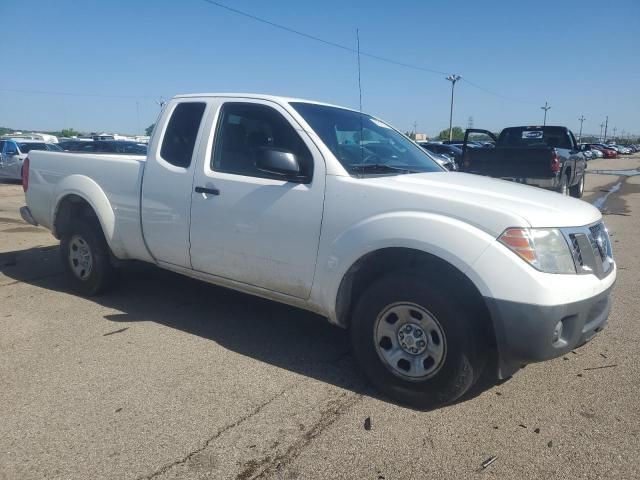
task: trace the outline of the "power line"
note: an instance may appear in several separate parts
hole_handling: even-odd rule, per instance
[[[353,53],[357,53],[357,50],[349,46],[321,38],[281,24],[268,20],[238,9],[234,8],[213,0],[202,0],[211,5],[212,5],[251,19],[271,26],[293,34]],[[446,75],[449,73],[432,68],[415,65],[366,52],[360,51],[360,55],[388,63],[412,69],[440,75]]]
[[[471,86],[486,93],[490,94],[503,99],[511,101],[524,103],[531,104],[538,103],[533,101],[520,99],[513,97],[506,96],[489,89],[487,89],[479,85],[474,83],[463,77],[460,80]]]
[[[325,39],[272,21],[229,6],[214,0],[202,0],[209,4],[256,21],[305,38],[352,53],[357,53],[357,50],[349,46]],[[360,51],[360,55],[380,61],[410,69],[441,75],[449,75],[450,72],[446,72],[434,68],[416,65],[371,53]],[[527,103],[535,103],[533,102],[506,96],[481,86],[464,78],[462,80],[473,87],[491,95],[511,101]]]
[[[48,91],[34,90],[22,89],[0,88],[0,91],[11,93],[19,93],[43,95],[61,96],[82,97],[112,98],[135,99],[154,99],[159,96],[139,95],[111,95],[107,94],[85,93],[64,92]]]
[[[449,75],[449,73],[433,68],[417,65],[370,53],[358,50],[349,46],[332,41],[280,24],[252,14],[229,6],[214,0],[202,0],[206,3],[270,26],[323,44],[349,52],[354,53],[383,62],[410,69],[440,75]],[[10,89],[0,88],[0,91],[15,93],[19,93],[64,96],[87,97],[105,98],[154,99],[158,98],[158,95],[114,95],[90,93],[57,92],[20,89]],[[506,100],[527,103],[535,103],[533,102],[507,96],[501,94],[470,81],[466,78],[462,78],[461,80],[471,86],[486,93]]]

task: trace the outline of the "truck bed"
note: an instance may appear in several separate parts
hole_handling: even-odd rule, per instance
[[[146,157],[137,155],[103,154],[84,154],[61,152],[34,151],[29,154],[30,167],[28,196],[28,204],[32,206],[32,215],[38,223],[54,231],[53,226],[57,207],[62,197],[77,189],[79,193],[81,184],[95,193],[94,198],[85,198],[96,211],[100,210],[107,215],[101,216],[104,231],[112,251],[121,259],[134,258],[144,259],[150,257],[144,245],[140,223],[140,190]]]

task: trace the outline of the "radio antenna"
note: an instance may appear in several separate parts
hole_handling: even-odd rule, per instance
[[[360,136],[359,140],[361,152],[361,163],[364,159],[363,132],[362,106],[362,97],[361,74],[361,68],[360,47],[359,30],[357,27],[356,31],[357,43],[357,55],[358,77],[359,103],[360,123]]]
[[[361,67],[360,48],[359,29],[356,29],[357,43],[357,52],[358,74],[358,78],[359,100],[359,108],[361,114],[362,112],[362,98],[361,75]]]

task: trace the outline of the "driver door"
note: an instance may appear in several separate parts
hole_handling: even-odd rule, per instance
[[[207,131],[211,132],[204,154],[204,162],[195,171],[191,210],[190,253],[192,266],[196,270],[245,284],[300,298],[309,298],[315,270],[323,210],[325,181],[325,167],[323,158],[308,136],[288,113],[280,106],[268,101],[240,99],[236,101],[219,101],[209,118]],[[271,148],[285,150],[294,154],[300,164],[304,177],[293,182],[256,168],[256,151]]]

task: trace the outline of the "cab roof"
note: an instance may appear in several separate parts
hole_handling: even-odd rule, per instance
[[[199,98],[214,97],[237,98],[242,98],[263,100],[272,101],[278,103],[289,103],[293,102],[313,104],[334,107],[358,112],[358,110],[333,104],[311,100],[298,98],[264,94],[246,93],[194,93],[192,94],[180,94],[175,96],[174,99],[185,98]]]

